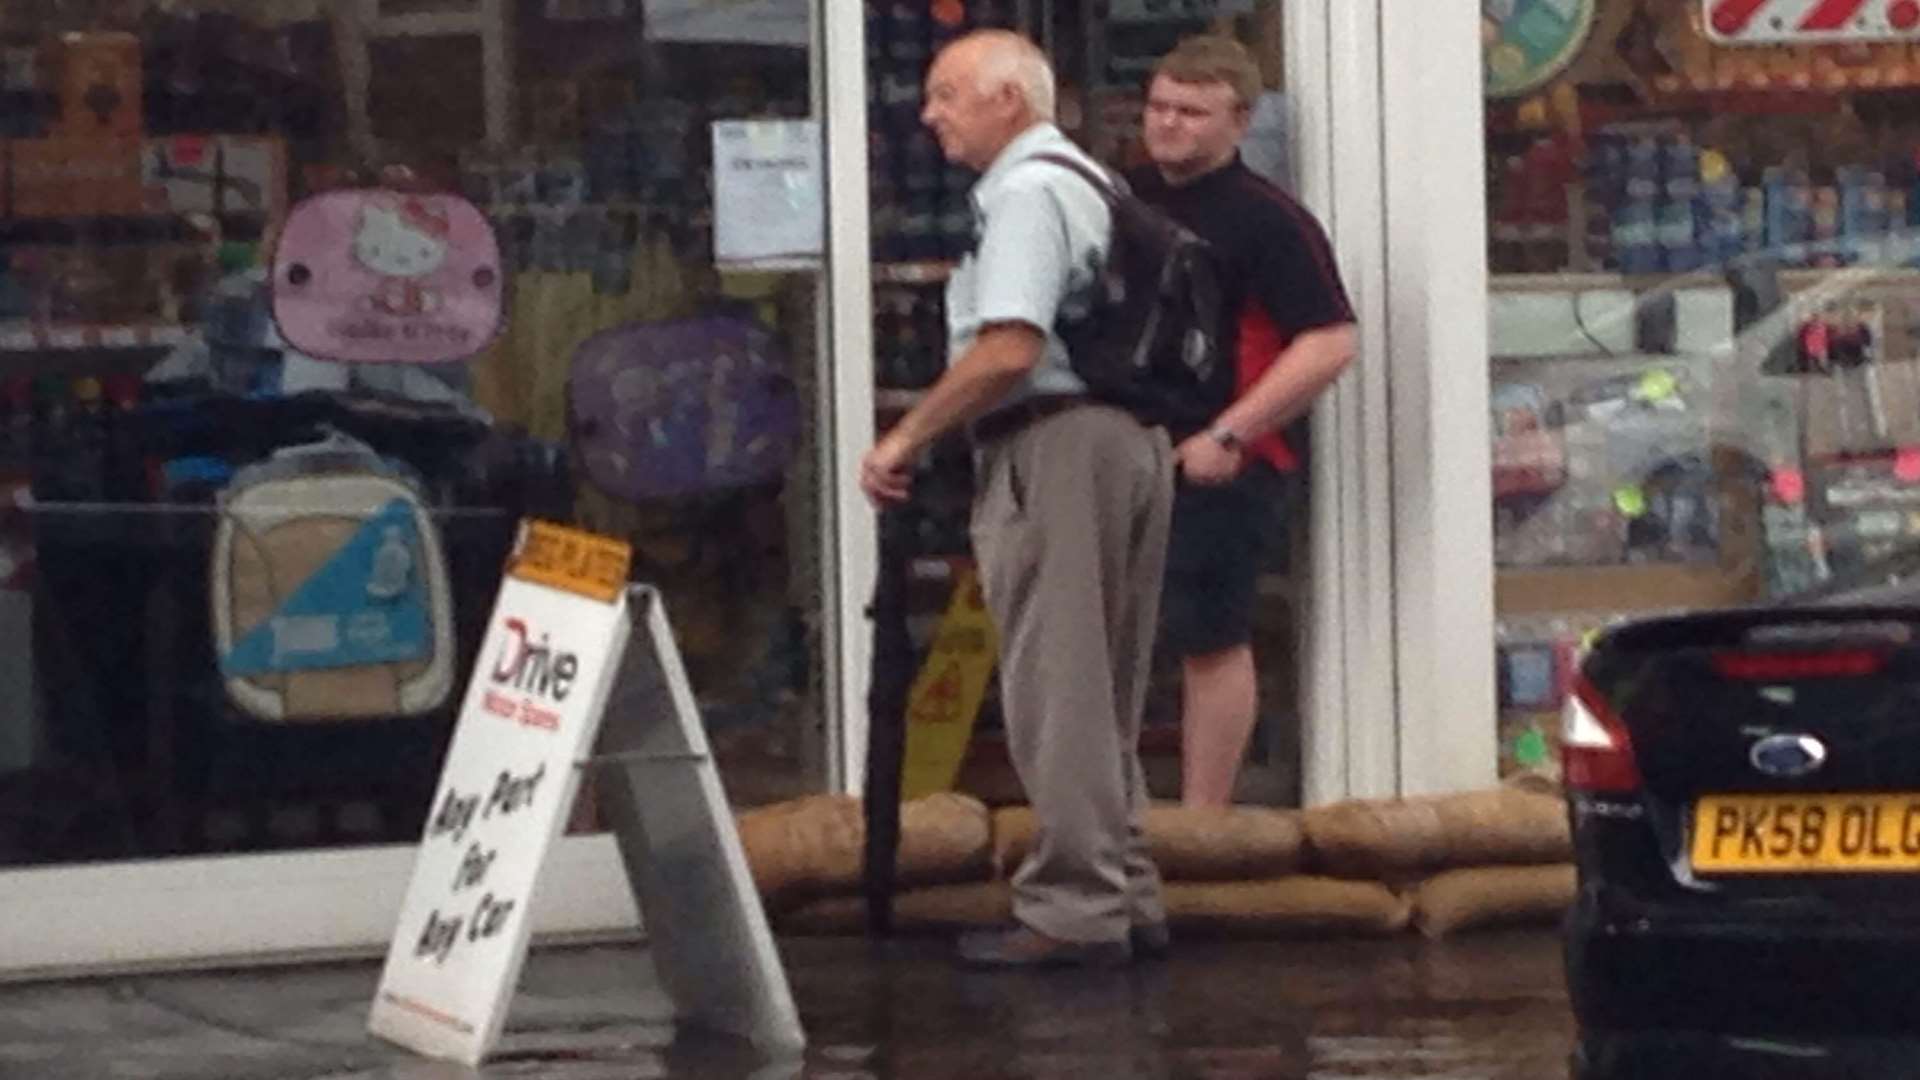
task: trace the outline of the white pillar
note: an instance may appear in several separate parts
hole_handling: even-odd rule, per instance
[[[864,25],[862,4],[820,0],[814,3],[816,114],[822,116],[825,136],[827,258],[820,298],[820,350],[827,377],[820,379],[822,546],[820,594],[824,619],[827,784],[832,791],[859,794],[863,787],[868,727],[866,696],[870,680],[871,628],[864,613],[872,592],[877,560],[876,518],[854,482],[858,460],[874,440],[874,387]]]
[[[1497,778],[1496,690],[1493,657],[1493,588],[1488,410],[1487,283],[1480,10],[1479,0],[1377,0],[1380,17],[1383,156],[1386,180],[1386,366],[1390,367],[1393,543],[1400,791],[1408,795],[1490,786]]]
[[[1320,0],[1289,5],[1286,15],[1288,92],[1292,105],[1301,199],[1326,225],[1358,320],[1360,358],[1314,411],[1309,591],[1303,637],[1303,801],[1311,806],[1347,797],[1390,795],[1398,789],[1395,700],[1389,434],[1388,309],[1383,214],[1379,10],[1374,0]]]

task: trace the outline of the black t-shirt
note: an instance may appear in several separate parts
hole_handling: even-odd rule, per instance
[[[1317,220],[1291,196],[1250,170],[1237,157],[1231,163],[1181,186],[1171,186],[1151,164],[1131,171],[1125,176],[1134,193],[1208,241],[1218,252],[1228,325],[1224,329],[1223,350],[1236,358],[1238,395],[1254,383],[1293,339],[1312,330],[1355,321],[1353,311],[1338,272],[1328,238]],[[1281,440],[1272,437],[1256,441],[1254,449],[1283,470],[1294,468],[1297,460]]]

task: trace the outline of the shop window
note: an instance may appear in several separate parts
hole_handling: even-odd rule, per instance
[[[446,146],[466,146],[481,143],[486,137],[484,70],[482,43],[476,35],[438,35],[375,40],[369,46],[371,76],[368,89],[368,106],[374,137],[390,145],[423,149]],[[433,72],[430,92],[423,93],[422,72]]]
[[[804,47],[647,41],[634,4],[408,0],[375,5],[179,0],[93,4],[34,0],[0,7],[0,866],[415,841],[517,521],[532,515],[572,522],[632,541],[638,577],[661,588],[733,799],[756,803],[819,788],[821,581],[814,288],[812,276],[714,265],[709,147],[715,121],[808,116],[810,62]],[[594,456],[626,452],[674,475],[675,484],[614,484]],[[363,353],[409,318],[404,330],[472,348]],[[335,603],[342,574],[392,615],[378,627]],[[376,273],[377,287],[337,299],[324,286],[332,273]],[[344,193],[316,234],[293,211]],[[275,301],[310,284],[319,293],[297,319]],[[487,40],[509,43],[494,69]],[[590,796],[574,825],[594,826]]]
[[[1913,105],[1920,90],[1920,40],[1879,4],[1834,27],[1798,25],[1807,5],[1647,0],[1483,4],[1486,78],[1495,525],[1503,772],[1553,772],[1556,713],[1583,637],[1621,616],[1809,598],[1881,579],[1915,544],[1920,488],[1920,350],[1912,333],[1920,307],[1920,131]]]

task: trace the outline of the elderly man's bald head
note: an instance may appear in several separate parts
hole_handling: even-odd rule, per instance
[[[985,30],[967,34],[941,50],[928,72],[923,120],[937,136],[948,159],[983,170],[1012,139],[1027,128],[1053,119],[1055,97],[1053,73],[1044,55],[1029,39],[1005,30]]]
[[[948,47],[947,52],[960,51],[971,63],[976,84],[982,93],[992,94],[1002,87],[1012,87],[1027,104],[1037,120],[1052,121],[1055,117],[1055,74],[1045,54],[1028,38],[1007,30],[988,29],[975,31],[958,39]]]

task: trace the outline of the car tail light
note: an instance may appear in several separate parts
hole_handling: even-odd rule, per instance
[[[1713,656],[1714,667],[1721,676],[1731,679],[1767,681],[1789,681],[1805,679],[1857,677],[1875,674],[1885,665],[1885,653],[1868,650],[1837,650],[1813,652],[1719,652]]]
[[[1569,789],[1586,792],[1625,793],[1636,791],[1641,786],[1641,778],[1626,727],[1584,676],[1577,677],[1563,709],[1562,743],[1564,780]]]

